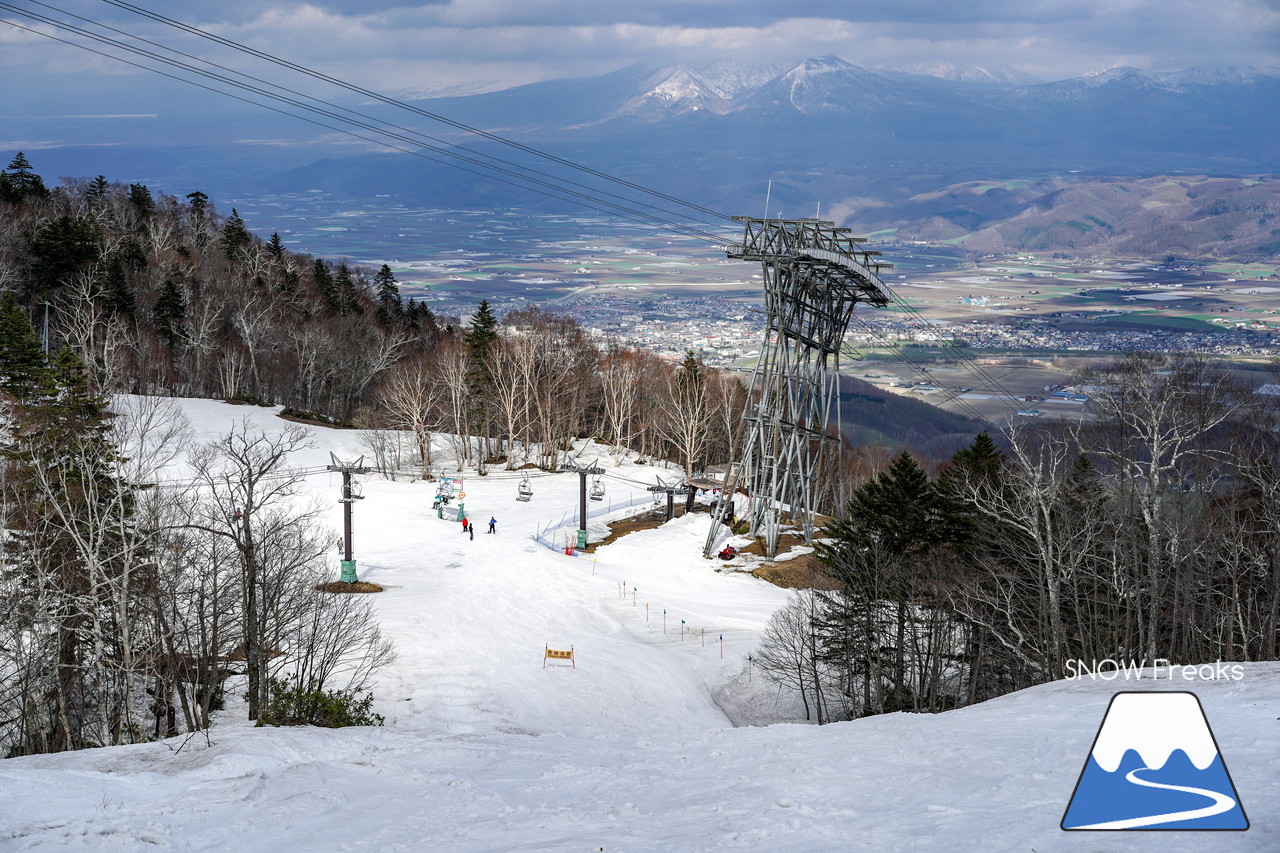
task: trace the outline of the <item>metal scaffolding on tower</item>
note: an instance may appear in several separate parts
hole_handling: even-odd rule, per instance
[[[741,486],[750,498],[750,535],[764,538],[766,556],[775,557],[783,512],[788,513],[793,524],[801,528],[806,542],[812,542],[815,524],[815,465],[824,445],[839,441],[837,369],[842,342],[854,307],[859,301],[883,307],[891,300],[878,273],[891,265],[877,260],[880,253],[858,247],[866,239],[851,236],[848,229],[820,219],[769,219],[733,217],[744,225],[743,242],[726,246],[728,257],[762,262],[767,332],[752,379],[746,414],[750,429],[736,469],[725,482],[726,498]],[[704,552],[711,555],[720,526],[713,523]],[[722,499],[717,507],[716,521],[721,522],[730,502]]]

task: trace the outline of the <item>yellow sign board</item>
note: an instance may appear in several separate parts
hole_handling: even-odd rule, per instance
[[[553,650],[548,647],[544,647],[544,661],[543,668],[545,668],[547,659],[560,660],[567,660],[573,663],[574,668],[576,669],[576,663],[573,648],[569,650]]]

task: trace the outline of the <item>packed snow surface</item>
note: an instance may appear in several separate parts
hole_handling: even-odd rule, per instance
[[[532,502],[516,502],[518,477],[498,472],[465,480],[467,515],[485,525],[496,516],[497,535],[479,530],[473,540],[430,510],[434,484],[365,478],[364,499],[354,507],[359,575],[388,588],[376,597],[384,629],[397,643],[399,658],[375,683],[376,709],[386,717],[386,727],[331,730],[254,728],[229,711],[208,736],[0,761],[0,849],[314,851],[856,851],[1277,851],[1280,843],[1280,664],[1246,664],[1240,681],[1062,681],[940,715],[893,714],[824,726],[769,722],[796,716],[796,707],[747,662],[768,615],[786,601],[787,592],[699,556],[709,517],[699,513],[622,539],[590,556],[571,557],[535,543],[532,534],[576,511],[577,475],[537,475]],[[1065,833],[1058,826],[1113,693],[1146,689],[1192,690],[1198,694],[1253,827],[1242,833]],[[200,434],[210,439],[244,416],[268,431],[281,429],[274,410],[192,400],[181,404]],[[361,455],[359,432],[314,428],[314,447],[297,455],[300,467]],[[333,504],[333,524],[339,526],[337,475],[311,477],[308,488]],[[636,482],[653,482],[654,467],[625,463],[616,470],[601,451],[602,467]],[[606,478],[607,504],[645,496],[642,487]],[[546,647],[575,650],[576,666],[542,660]]]

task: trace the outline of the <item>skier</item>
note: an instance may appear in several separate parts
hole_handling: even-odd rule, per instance
[[[469,524],[468,519],[464,516],[461,520],[462,530],[464,534],[468,532]]]
[[[473,541],[474,539],[474,525],[472,525],[468,528],[468,532],[470,536],[470,540]]]
[[[496,517],[491,517],[489,524],[489,534],[496,534]]]

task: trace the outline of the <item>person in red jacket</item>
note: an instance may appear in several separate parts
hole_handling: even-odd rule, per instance
[[[469,524],[468,519],[464,516],[461,520],[462,532],[467,533]]]

